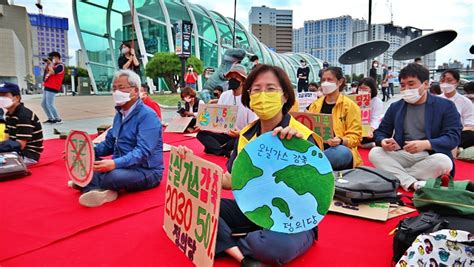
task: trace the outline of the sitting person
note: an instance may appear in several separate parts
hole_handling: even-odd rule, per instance
[[[242,88],[246,78],[246,71],[245,67],[239,64],[234,64],[225,77],[230,80],[228,86],[229,90],[225,92],[221,95],[217,104],[222,105],[236,105],[238,108],[236,119],[236,130],[231,130],[226,133],[216,133],[208,131],[200,131],[196,137],[204,146],[205,153],[229,157],[231,153],[240,130],[250,123],[257,119],[256,115],[246,107],[242,105]]]
[[[155,111],[156,114],[160,120],[161,122],[162,118],[161,111],[159,104],[151,98],[150,98],[148,94],[149,90],[149,86],[145,83],[141,85],[139,94],[140,98],[143,102],[146,105]]]
[[[461,133],[461,141],[458,147],[466,148],[474,146],[474,114],[473,105],[470,99],[464,96],[459,94],[456,89],[458,87],[460,79],[460,73],[456,70],[448,69],[441,74],[440,81],[440,87],[443,92],[440,96],[446,99],[453,101],[461,117],[461,122],[463,126],[463,129]]]
[[[340,93],[345,88],[345,80],[341,68],[335,67],[330,67],[322,71],[321,86],[324,96],[319,98],[310,105],[308,112],[315,113],[332,114],[333,123],[333,127],[335,137],[329,140],[325,141],[324,148],[324,152],[332,166],[333,170],[340,170],[349,169],[362,165],[362,160],[357,149],[362,139],[361,111],[358,105],[348,97]]]
[[[469,82],[465,84],[464,84],[463,88],[464,88],[465,95],[464,96],[471,100],[472,104],[474,104],[474,82]]]
[[[99,159],[95,161],[93,166],[94,174],[90,183],[83,188],[74,187],[81,190],[82,194],[79,199],[80,204],[89,207],[96,207],[116,199],[119,191],[124,190],[130,192],[150,189],[158,186],[162,178],[163,168],[163,157],[162,126],[154,111],[143,103],[139,98],[140,78],[136,73],[130,70],[120,70],[114,74],[113,83],[113,96],[117,111],[114,118],[113,127],[109,130],[105,139],[95,147],[95,157],[104,157],[112,155],[112,159]]]
[[[442,92],[439,84],[438,83],[434,83],[430,85],[429,89],[429,93],[435,96],[438,96],[442,94]]]
[[[212,99],[207,103],[212,104],[217,104],[219,100],[219,99],[223,92],[223,88],[221,86],[217,85],[215,88],[214,86],[213,95]]]
[[[381,120],[383,117],[383,113],[384,109],[382,100],[379,98],[377,96],[378,91],[376,87],[376,82],[372,78],[368,77],[363,79],[359,82],[358,87],[356,94],[363,92],[367,92],[371,94],[370,112],[370,130],[367,136],[362,138],[361,146],[370,148],[375,146],[373,136],[373,132],[377,129],[380,124]]]
[[[185,86],[181,91],[180,95],[182,100],[185,101],[185,107],[180,109],[178,112],[182,117],[194,117],[188,126],[187,131],[191,133],[194,129],[195,124],[196,126],[196,119],[198,111],[200,105],[205,103],[196,96],[196,92],[191,87]]]
[[[0,143],[0,152],[16,152],[23,156],[24,162],[27,165],[31,165],[37,163],[43,150],[43,136],[42,127],[37,116],[21,102],[21,95],[18,85],[6,82],[4,83],[0,83],[0,108],[6,109],[6,126],[5,128],[6,140]]]
[[[402,69],[399,74],[402,100],[392,103],[385,114],[379,127],[374,133],[375,142],[379,146],[372,149],[369,154],[369,159],[376,168],[389,172],[399,179],[403,188],[412,191],[424,186],[425,180],[436,177],[449,172],[453,169],[453,164],[451,150],[459,144],[462,126],[460,116],[452,102],[445,99],[428,94],[429,71],[420,64],[411,63]]]
[[[294,105],[295,95],[291,83],[287,75],[281,68],[268,65],[260,64],[249,74],[243,90],[242,99],[243,105],[253,110],[257,115],[259,119],[248,125],[241,130],[232,155],[227,164],[228,170],[224,176],[222,185],[223,189],[231,189],[232,177],[230,173],[235,159],[239,152],[252,140],[262,134],[270,132],[282,139],[303,138],[322,147],[322,139],[288,114],[289,108]],[[285,264],[305,253],[312,245],[317,238],[317,228],[294,234],[286,234],[263,229],[250,221],[242,212],[235,201],[231,199],[222,199],[221,204],[215,251],[216,255],[225,253],[231,256],[244,266],[263,266],[260,262],[274,266]],[[231,234],[236,231],[243,231],[247,228],[246,235],[236,237]],[[190,150],[180,146],[179,152],[183,154]]]

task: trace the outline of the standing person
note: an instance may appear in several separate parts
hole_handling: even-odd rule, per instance
[[[235,64],[225,76],[229,81],[228,90],[221,95],[217,104],[222,105],[233,105],[238,107],[235,126],[236,126],[236,130],[231,130],[226,133],[216,133],[208,131],[200,131],[197,135],[197,139],[203,144],[205,153],[221,156],[229,157],[234,147],[234,143],[239,135],[240,130],[250,123],[257,119],[257,117],[253,112],[243,105],[241,100],[242,96],[242,89],[246,79],[246,71],[245,67],[239,64]]]
[[[357,93],[363,92],[367,92],[371,94],[370,113],[370,131],[367,136],[362,139],[361,145],[366,148],[375,146],[373,132],[378,128],[383,117],[384,108],[382,100],[377,97],[378,91],[376,87],[375,81],[370,77],[366,77],[359,82]]]
[[[189,64],[188,67],[187,71],[185,74],[184,81],[185,79],[186,86],[190,87],[195,90],[196,90],[196,84],[198,80],[198,73],[194,71],[193,65]]]
[[[118,59],[118,65],[119,69],[128,69],[133,71],[139,75],[140,75],[140,64],[136,56],[135,50],[131,46],[129,42],[123,42],[120,47],[120,50],[121,54]]]
[[[377,85],[377,69],[379,65],[379,62],[376,60],[375,59],[372,63],[372,66],[369,72],[369,76],[375,80]]]
[[[113,76],[113,96],[117,111],[114,118],[113,126],[108,132],[104,141],[94,148],[96,157],[104,157],[112,155],[112,159],[101,159],[94,161],[93,168],[94,174],[91,182],[86,187],[71,186],[74,188],[79,189],[82,193],[78,200],[80,204],[87,207],[96,207],[117,199],[119,191],[135,192],[150,189],[159,185],[162,178],[163,168],[163,148],[161,123],[154,112],[141,101],[139,96],[140,78],[136,73],[130,70],[120,70]]]
[[[232,155],[227,164],[228,172],[225,173],[222,184],[222,189],[231,190],[232,178],[231,174],[233,162],[237,156],[248,143],[264,133],[270,132],[282,139],[302,138],[322,148],[321,138],[292,117],[288,112],[295,102],[294,90],[285,71],[278,67],[261,64],[250,73],[244,86],[242,94],[242,105],[256,112],[258,119],[241,130]],[[243,266],[266,266],[261,263],[278,266],[288,263],[306,252],[314,243],[317,239],[317,227],[303,232],[291,234],[281,233],[263,229],[252,222],[242,213],[235,200],[222,198],[221,202],[215,253],[230,255]],[[179,147],[178,150],[181,155],[192,152],[184,147]],[[236,232],[245,234],[241,236],[233,236]],[[295,176],[294,180],[300,178]]]
[[[160,120],[161,122],[162,118],[161,111],[159,104],[150,97],[149,97],[148,93],[149,91],[149,87],[147,84],[143,83],[140,88],[139,95],[144,104],[151,108],[156,114]]]
[[[325,142],[324,147],[324,152],[334,170],[340,170],[349,169],[362,165],[362,159],[357,149],[362,139],[362,133],[361,112],[359,106],[348,97],[343,95],[341,92],[345,87],[345,80],[341,68],[337,67],[330,67],[323,72],[321,86],[324,96],[319,98],[310,105],[308,112],[313,113],[317,113],[332,114],[333,123],[333,127],[335,137]]]
[[[451,152],[459,144],[462,126],[459,114],[453,102],[427,93],[429,80],[429,71],[421,65],[412,62],[402,69],[399,75],[402,99],[391,104],[374,135],[375,141],[378,147],[372,148],[369,154],[369,159],[375,167],[388,172],[397,177],[405,190],[413,191],[425,185],[426,179],[438,177],[453,170],[453,156]],[[454,175],[454,171],[450,174]]]
[[[386,95],[387,97],[387,102],[390,98],[390,94],[393,98],[394,94],[394,85],[395,75],[394,71],[393,71],[391,66],[389,66],[388,69],[388,74],[387,78],[388,82],[388,90]]]
[[[300,62],[301,64],[297,71],[298,85],[298,92],[307,92],[308,88],[308,81],[310,73],[310,71],[309,66],[305,65],[307,64],[305,60],[302,59]]]
[[[54,104],[55,95],[60,92],[65,73],[65,67],[61,60],[61,56],[58,52],[52,51],[54,52],[49,53],[48,58],[43,60],[46,64],[43,80],[44,89],[43,94],[42,107],[45,113],[48,118],[49,119],[43,123],[63,123],[56,108]]]
[[[459,85],[460,79],[460,75],[458,71],[452,69],[448,69],[443,72],[440,78],[440,87],[443,93],[443,94],[439,96],[454,102],[455,106],[461,117],[461,122],[463,126],[463,129],[461,133],[461,141],[459,147],[466,148],[474,145],[474,113],[473,106],[471,100],[464,96],[459,94],[456,89]]]
[[[318,75],[321,81],[322,75],[322,74],[328,67],[329,69],[329,63],[326,61],[324,61],[323,64],[323,68],[319,71]]]
[[[0,152],[16,152],[23,156],[24,162],[27,165],[31,165],[37,163],[43,150],[43,138],[42,127],[36,114],[26,107],[24,105],[21,101],[21,95],[18,85],[6,82],[0,84],[0,108],[5,109],[6,111],[6,129],[5,127],[6,140],[0,143]]]
[[[389,99],[389,93],[390,95],[389,88],[388,75],[388,71],[385,64],[383,64],[382,67],[382,80],[381,85],[383,97],[383,100],[381,101],[385,101],[385,97],[387,94],[387,102]]]

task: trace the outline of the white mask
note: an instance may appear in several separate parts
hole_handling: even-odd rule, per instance
[[[120,90],[117,90],[113,92],[113,98],[116,105],[117,106],[121,106],[125,104],[131,100],[130,93],[121,92]]]
[[[407,89],[403,91],[401,91],[401,96],[403,100],[410,104],[414,104],[415,103],[422,97],[419,93],[419,89],[423,86],[423,83],[420,87],[411,89]]]
[[[378,67],[378,64],[375,64],[373,65],[375,69],[376,68]]]
[[[192,72],[193,70],[193,68],[188,68],[188,71]]]
[[[4,97],[0,97],[0,108],[4,108],[6,109],[12,106],[13,104],[13,102],[11,98],[3,96]]]
[[[336,90],[337,89],[337,85],[336,83],[328,82],[326,81],[321,84],[322,91],[324,95],[326,95],[330,94]]]
[[[122,54],[127,54],[129,52],[129,48],[127,47],[123,47],[121,50]]]
[[[447,83],[441,83],[440,86],[441,90],[445,93],[450,93],[452,92],[456,89],[456,85]]]

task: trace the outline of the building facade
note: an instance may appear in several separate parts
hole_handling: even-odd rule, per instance
[[[293,27],[293,14],[292,10],[281,10],[264,6],[260,7],[251,7],[249,14],[249,26],[250,32],[258,38],[258,40],[265,44],[270,48],[279,53],[291,52],[293,49],[293,39],[292,35]]]
[[[304,51],[304,29],[302,26],[301,28],[295,29],[293,29],[293,49],[292,51],[296,53],[303,53]]]
[[[82,49],[79,49],[75,51],[76,67],[78,67],[86,69],[85,57]]]
[[[0,28],[0,56],[1,60],[0,65],[0,82],[10,82],[18,84],[22,88],[27,89],[26,85],[25,78],[27,74],[25,63],[25,50],[22,44],[17,36],[13,30],[9,29],[4,29]]]
[[[180,20],[192,21],[193,27],[191,39],[192,47],[192,54],[202,60],[205,67],[217,68],[222,62],[224,53],[227,49],[232,48],[232,41],[235,30],[236,42],[236,47],[246,50],[249,55],[255,54],[259,57],[261,63],[275,65],[283,68],[289,75],[292,82],[296,85],[296,72],[301,58],[307,60],[311,69],[311,75],[318,73],[322,62],[307,54],[301,53],[291,53],[279,54],[274,52],[250,33],[237,21],[234,28],[233,20],[213,11],[208,10],[202,6],[185,1],[135,1],[133,7],[130,0],[111,0],[107,1],[97,0],[73,0],[73,14],[81,47],[84,52],[86,69],[88,70],[93,88],[96,93],[109,93],[111,89],[111,82],[114,72],[118,69],[117,60],[119,56],[119,47],[122,42],[134,39],[135,49],[140,58],[142,78],[143,80],[144,67],[156,52],[175,52],[175,38],[173,25]],[[167,89],[162,79],[153,81],[147,77],[147,81],[151,88]],[[198,83],[198,88],[202,88],[202,78]],[[133,17],[129,11],[133,9]]]

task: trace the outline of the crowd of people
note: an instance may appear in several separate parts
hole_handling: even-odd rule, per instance
[[[197,140],[203,144],[205,153],[227,157],[227,172],[224,176],[223,189],[231,189],[232,176],[231,171],[234,160],[246,145],[263,133],[270,132],[282,138],[302,138],[318,146],[325,154],[334,170],[351,169],[364,164],[358,150],[361,144],[372,144],[368,159],[378,169],[391,173],[399,179],[404,190],[412,191],[422,187],[427,179],[448,173],[455,175],[454,162],[458,147],[467,148],[474,145],[473,85],[468,83],[465,90],[470,99],[456,92],[461,78],[456,70],[447,70],[441,75],[439,96],[433,95],[429,83],[429,72],[424,66],[414,63],[409,64],[399,71],[401,100],[393,102],[384,114],[383,101],[393,96],[393,84],[394,74],[389,66],[383,73],[382,82],[383,100],[377,97],[377,78],[371,70],[370,76],[359,81],[355,88],[355,93],[367,92],[371,97],[371,119],[369,135],[363,137],[360,107],[344,93],[346,82],[341,68],[324,65],[319,74],[321,83],[308,82],[309,68],[303,60],[297,74],[297,89],[293,88],[287,73],[282,68],[258,63],[258,58],[253,58],[250,70],[240,64],[235,64],[226,75],[228,91],[216,86],[212,103],[237,106],[238,110],[235,129],[222,133],[202,131],[195,125],[199,105],[204,104],[195,89],[197,78],[191,65],[186,78],[187,86],[181,89],[180,95],[185,104],[179,111],[180,116],[194,118],[187,131],[198,131]],[[164,170],[161,113],[159,105],[148,97],[149,88],[141,82],[137,70],[139,66],[134,49],[124,43],[119,61],[123,69],[115,73],[112,83],[113,97],[117,111],[113,120],[113,126],[108,132],[104,141],[95,147],[94,175],[91,183],[84,187],[69,183],[71,187],[80,191],[79,204],[89,207],[96,207],[115,200],[121,191],[131,192],[150,189],[160,184]],[[226,253],[246,266],[261,262],[274,265],[284,264],[304,253],[317,238],[317,228],[296,234],[284,234],[262,229],[247,219],[232,199],[222,199],[216,246],[216,253]],[[13,151],[22,155],[27,164],[38,163],[43,147],[42,128],[37,116],[21,102],[21,96],[17,85],[3,82],[0,86],[0,107],[6,110],[6,141],[0,142],[0,152]],[[333,138],[323,142],[321,137],[293,118],[290,112],[297,102],[295,92],[318,92],[318,98],[304,110],[310,113],[333,114]],[[56,87],[64,69],[58,54],[52,54],[52,61],[45,74],[45,92],[43,107],[48,115],[48,122],[61,122],[53,103]],[[246,229],[246,236],[236,238],[231,234],[237,229]],[[180,156],[184,156],[190,149],[179,147]],[[378,62],[374,62],[373,68],[377,68]]]

